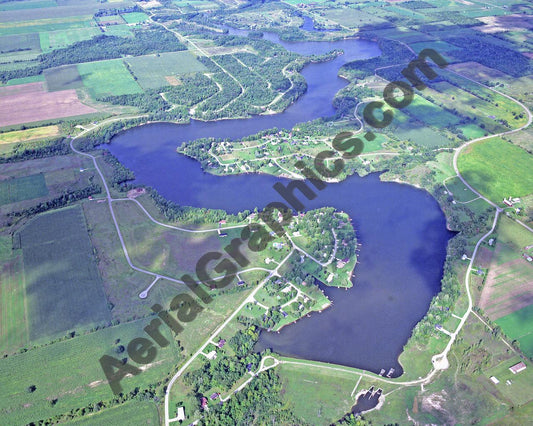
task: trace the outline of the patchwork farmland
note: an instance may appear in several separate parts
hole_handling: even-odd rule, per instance
[[[0,127],[23,123],[27,123],[54,119],[72,116],[89,114],[97,112],[97,110],[81,103],[74,89],[54,92],[45,92],[42,81],[15,86],[0,87]]]
[[[31,220],[18,234],[23,254],[26,291],[30,324],[30,341],[48,340],[80,327],[87,328],[110,321],[110,316],[99,273],[96,266],[81,207],[77,206],[40,215]]]

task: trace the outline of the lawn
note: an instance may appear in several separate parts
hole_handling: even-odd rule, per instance
[[[39,215],[25,225],[18,234],[23,252],[24,268],[30,327],[30,340],[44,342],[74,330],[86,329],[109,322],[111,318],[102,286],[102,282],[94,259],[92,246],[89,239],[84,217],[80,207],[76,206]]]
[[[494,202],[502,203],[502,199],[510,196],[515,197],[525,196],[533,192],[533,157],[524,150],[497,137],[478,142],[464,149],[458,157],[458,169],[469,184]]]
[[[198,61],[192,54],[186,51],[180,52],[172,52],[128,58],[126,60],[141,86],[146,89],[151,88],[156,88],[169,85],[169,82],[164,78],[169,76],[206,71],[205,66]]]
[[[79,64],[77,65],[79,73],[83,81],[84,86],[88,88],[92,96],[96,97],[103,96],[131,94],[142,93],[142,89],[135,81],[124,64],[121,59],[110,60]]]
[[[37,198],[47,195],[48,193],[43,173],[36,174],[15,178],[8,179],[0,181],[0,206],[25,200]]]
[[[49,92],[73,89],[77,89],[83,87],[83,83],[77,67],[76,65],[68,65],[44,70],[44,74],[47,87]]]
[[[514,340],[518,340],[520,344],[520,348],[528,357],[533,357],[533,305],[529,305],[508,315],[498,319],[496,322],[502,329],[507,336]]]
[[[108,401],[114,396],[107,382],[99,360],[104,354],[120,358],[127,357],[127,351],[117,354],[120,344],[126,347],[131,340],[138,337],[148,337],[143,328],[150,323],[149,317],[132,322],[103,329],[95,332],[59,342],[0,360],[0,387],[2,391],[0,402],[0,412],[2,412],[2,424],[27,424],[78,408],[100,401]],[[145,366],[145,370],[135,376],[129,376],[121,381],[124,392],[128,392],[137,387],[144,389],[150,384],[162,380],[175,366],[180,358],[169,328],[163,325],[160,329],[163,336],[172,343],[163,349],[156,345],[157,352],[155,362]],[[33,394],[27,391],[29,385],[37,386]],[[50,404],[51,399],[58,399],[55,405]],[[128,364],[138,366],[130,360]],[[133,421],[128,424],[141,424]],[[134,403],[140,406],[140,400]]]
[[[159,413],[156,404],[152,402],[147,402],[131,401],[120,405],[104,410],[92,415],[86,416],[67,423],[74,425],[106,426],[111,425],[121,426],[122,425],[126,426],[134,424],[139,425],[160,425]]]

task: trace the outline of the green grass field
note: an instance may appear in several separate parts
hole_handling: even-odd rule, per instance
[[[101,411],[95,414],[83,417],[65,424],[74,425],[107,426],[109,425],[128,426],[133,424],[140,425],[158,425],[160,421],[157,406],[152,402],[146,402],[130,401],[130,402]]]
[[[56,49],[66,47],[76,42],[90,39],[102,32],[96,27],[89,27],[91,28],[75,29],[70,29],[57,31],[41,32],[39,33],[40,43],[40,47],[44,53]]]
[[[121,59],[78,64],[78,71],[83,81],[84,86],[88,88],[92,96],[100,96],[119,95],[141,93],[142,89],[133,78],[126,68]]]
[[[147,20],[148,19],[148,15],[144,13],[140,12],[133,12],[131,13],[126,13],[121,15],[124,20],[125,20],[127,24],[134,24],[143,22]]]
[[[117,355],[115,341],[120,338],[119,345],[127,346],[132,339],[139,337],[148,337],[143,328],[151,322],[147,318],[108,328],[19,354],[0,359],[0,387],[2,391],[0,406],[3,424],[25,424],[43,419],[103,400],[111,400],[113,394],[102,369],[99,360],[104,354],[120,358],[128,356],[126,351]],[[179,353],[176,347],[169,328],[164,326],[159,329],[165,338],[172,343],[164,348],[157,347],[156,360],[137,376],[129,376],[121,381],[124,392],[128,392],[137,387],[141,388],[161,380],[174,368],[179,359]],[[31,385],[37,386],[35,392],[29,394],[26,388]],[[53,406],[49,403],[52,398],[57,398],[57,403]],[[128,424],[141,424],[133,421]],[[139,400],[135,404],[140,405]]]
[[[19,233],[23,252],[26,292],[30,325],[30,340],[43,342],[66,332],[90,327],[110,321],[110,314],[107,307],[107,301],[102,288],[102,282],[93,257],[93,252],[81,208],[78,206],[39,215],[29,222]]]
[[[530,305],[496,320],[496,322],[502,329],[507,336],[514,340],[519,340],[521,350],[529,357],[533,357],[533,305]]]
[[[193,55],[186,51],[180,52],[172,52],[129,58],[125,59],[130,66],[140,85],[145,89],[152,88],[156,88],[169,85],[169,82],[164,77],[169,76],[188,73],[201,72],[206,70],[205,66],[198,61]]]
[[[533,192],[533,157],[522,149],[498,138],[492,138],[469,146],[462,151],[458,159],[458,169],[469,184],[493,201],[498,203],[502,203],[503,198],[511,196],[516,197],[524,196]]]
[[[37,198],[47,195],[48,192],[43,173],[26,176],[10,179],[0,181],[0,206],[25,200]]]
[[[72,89],[77,89],[83,87],[83,82],[76,65],[67,65],[64,66],[48,69],[44,71],[45,80],[48,91],[58,91]]]

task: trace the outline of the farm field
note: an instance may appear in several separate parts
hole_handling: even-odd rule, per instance
[[[4,354],[12,352],[26,345],[29,341],[27,316],[25,306],[25,296],[22,259],[20,255],[6,256],[7,253],[0,253],[0,260],[2,264],[0,266],[0,352]],[[10,255],[11,253],[11,237],[0,238],[0,245],[5,245]]]
[[[521,350],[529,357],[533,357],[533,304],[532,304],[496,320],[497,323],[508,337],[519,342]]]
[[[15,355],[0,360],[0,385],[3,397],[0,401],[0,410],[2,414],[2,422],[6,424],[25,424],[43,419],[100,401],[108,401],[114,396],[107,382],[99,360],[103,355],[123,358],[128,352],[117,353],[120,345],[125,346],[134,338],[147,336],[143,329],[150,322],[147,317],[136,321],[107,328]],[[124,392],[129,392],[136,387],[144,388],[163,379],[176,365],[180,356],[168,327],[161,327],[160,331],[165,338],[171,342],[166,348],[157,348],[156,360],[152,363],[143,366],[144,370],[140,374],[124,378],[121,382]],[[30,394],[26,389],[33,384],[37,389]],[[51,399],[58,399],[55,405],[50,404]],[[140,366],[134,363],[130,360],[129,365]],[[138,400],[135,404],[140,405]]]
[[[83,82],[76,66],[77,65],[68,65],[49,69],[44,71],[45,80],[48,91],[50,92],[73,89],[78,89],[83,87]]]
[[[22,177],[0,180],[0,206],[25,200],[37,198],[47,195],[48,191],[43,174],[39,173]]]
[[[140,85],[145,89],[156,88],[169,85],[165,77],[175,75],[205,71],[206,67],[198,61],[192,54],[186,51],[180,52],[171,52],[130,58],[124,59],[130,66]]]
[[[493,138],[470,145],[464,149],[458,157],[458,168],[465,179],[477,190],[494,202],[502,203],[503,198],[511,196],[516,197],[524,196],[533,192],[533,158],[526,151],[499,138]]]
[[[29,34],[9,35],[0,37],[0,53],[11,52],[16,51],[20,49],[34,51],[40,51],[39,35],[34,33]]]
[[[333,9],[324,11],[324,15],[328,20],[334,21],[343,26],[351,28],[359,28],[364,26],[384,23],[388,23],[388,21],[371,14],[358,10],[350,8],[348,9],[342,8],[344,9]]]
[[[134,12],[132,13],[126,13],[121,15],[124,20],[125,20],[127,24],[134,24],[143,22],[147,20],[148,19],[148,15],[144,13],[140,12]]]
[[[102,96],[119,95],[141,93],[142,89],[133,78],[126,68],[121,59],[116,59],[104,61],[85,63],[77,65],[78,71],[83,81],[83,85],[88,88],[91,95],[95,97]]]
[[[512,339],[518,339],[523,346],[524,353],[533,354],[532,326],[533,318],[533,266],[524,259],[525,248],[533,243],[533,238],[518,224],[502,216],[497,229],[496,242],[483,290],[480,298],[479,305],[490,318],[503,328],[504,333]]]
[[[45,53],[55,49],[66,47],[76,42],[87,40],[101,33],[99,29],[95,27],[90,28],[76,29],[55,31],[43,32],[39,32],[41,50]]]
[[[8,132],[4,133],[0,133],[0,145],[5,144],[9,144],[18,142],[22,142],[55,136],[59,134],[59,127],[54,125],[50,126],[39,127],[23,130]]]
[[[81,28],[89,28],[95,24],[92,20],[92,16],[73,16],[66,18],[48,18],[11,22],[13,21],[0,22],[0,36],[5,35],[36,33],[44,31],[54,31]],[[37,9],[37,13],[42,12]]]
[[[95,414],[68,422],[69,425],[76,425],[80,426],[87,425],[93,426],[124,425],[158,425],[160,422],[157,406],[152,402],[145,402],[131,401],[124,404],[103,410]]]
[[[19,233],[23,255],[31,341],[47,341],[64,333],[107,323],[110,319],[110,315],[102,288],[102,282],[93,258],[93,253],[81,207],[77,206],[39,215],[29,222]]]
[[[12,86],[0,87],[0,127],[17,124],[48,120],[79,115],[91,114],[97,112],[95,109],[82,104],[79,100],[75,90],[68,90],[53,92],[45,92],[41,81],[22,85]]]

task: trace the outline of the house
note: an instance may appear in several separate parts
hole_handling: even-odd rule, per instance
[[[214,350],[210,352],[205,356],[210,360],[216,359],[217,355],[216,351]]]
[[[274,242],[273,245],[274,248],[277,249],[282,249],[284,245],[284,243],[276,242]]]
[[[505,199],[503,199],[503,203],[509,207],[513,207],[513,205],[512,201]]]
[[[207,404],[208,406],[208,402],[207,398],[203,397],[201,397],[200,401],[202,410],[206,410],[208,409]]]
[[[217,345],[220,349],[221,348],[225,345],[226,341],[225,339],[220,339]]]
[[[245,283],[245,281],[243,280],[239,280],[241,281],[238,281],[237,285],[240,286],[244,285]]]
[[[514,374],[516,374],[526,369],[526,367],[525,363],[521,361],[521,362],[518,363],[510,367],[509,370]]]
[[[219,222],[220,226],[222,224],[226,224],[226,220],[220,220]]]
[[[499,381],[495,376],[491,376],[490,379],[494,384],[498,384],[499,382]]]
[[[215,400],[219,395],[220,394],[216,392],[214,393],[210,396],[211,401],[212,400]]]
[[[336,264],[337,269],[341,269],[347,264],[342,260],[338,260]]]
[[[489,243],[488,241],[489,246],[492,246],[494,242],[494,238],[489,239]]]
[[[185,414],[184,407],[182,406],[177,408],[177,421],[181,421],[185,420]]]

